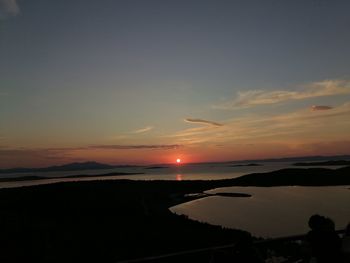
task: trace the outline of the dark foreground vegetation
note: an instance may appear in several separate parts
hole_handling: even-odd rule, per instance
[[[196,198],[186,194],[199,193],[212,188],[237,185],[264,186],[291,185],[333,185],[350,184],[350,167],[333,170],[329,169],[286,169],[269,173],[251,174],[234,179],[210,181],[142,181],[120,180],[62,183],[0,190],[0,225],[1,229],[0,240],[0,262],[116,262],[120,260],[156,255],[191,249],[223,245],[236,242],[251,242],[250,234],[242,231],[227,229],[198,222],[171,213],[168,208],[179,203]],[[243,261],[236,260],[235,262],[247,262],[250,253],[245,246],[238,246],[242,252]],[[190,262],[204,262],[197,254]]]
[[[183,216],[174,215],[167,208],[182,201],[183,194],[191,192],[199,192],[211,187],[209,182],[174,182],[160,181],[150,182],[121,180],[119,181],[104,181],[65,183],[0,190],[0,220],[1,232],[0,239],[1,245],[0,262],[115,262],[119,260],[155,255],[182,250],[227,244],[241,239],[249,235],[245,232],[225,229],[219,227],[192,221]]]

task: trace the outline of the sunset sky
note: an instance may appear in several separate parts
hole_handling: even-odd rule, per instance
[[[0,167],[41,166],[91,160],[115,164],[168,163],[180,158],[185,162],[220,161],[295,156],[350,154],[350,0],[277,1],[163,0],[0,0]]]

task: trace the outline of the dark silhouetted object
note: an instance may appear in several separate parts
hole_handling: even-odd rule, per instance
[[[350,222],[347,226],[345,233],[342,240],[342,250],[344,257],[344,262],[350,263]]]
[[[307,240],[310,246],[311,250],[311,254],[312,258],[321,263],[342,262],[341,249],[341,240],[335,231],[335,225],[333,221],[329,218],[324,217],[319,215],[314,215],[310,217],[308,224],[311,230],[307,235]]]

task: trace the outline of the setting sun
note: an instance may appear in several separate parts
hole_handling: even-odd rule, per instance
[[[181,159],[179,157],[177,160],[176,158],[176,163],[180,164],[181,163]]]

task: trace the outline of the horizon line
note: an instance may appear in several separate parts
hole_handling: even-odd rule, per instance
[[[236,160],[218,161],[196,162],[184,162],[179,165],[182,166],[189,165],[212,164],[226,163],[249,162],[254,162],[258,161],[263,162],[282,161],[283,160],[302,158],[321,158],[319,159],[326,158],[350,158],[350,152],[349,154],[327,155],[306,155],[300,156],[280,157],[275,157],[259,159],[246,159]],[[92,160],[87,160],[85,161],[75,161],[69,162],[62,164],[56,164],[48,166],[24,167],[0,168],[0,170],[23,169],[32,169],[51,168],[57,166],[62,166],[72,164],[95,163],[99,164],[103,164],[113,166],[120,166],[139,167],[143,167],[156,166],[165,165],[180,166],[174,162],[163,163],[137,164],[115,163],[101,162],[96,161]]]

